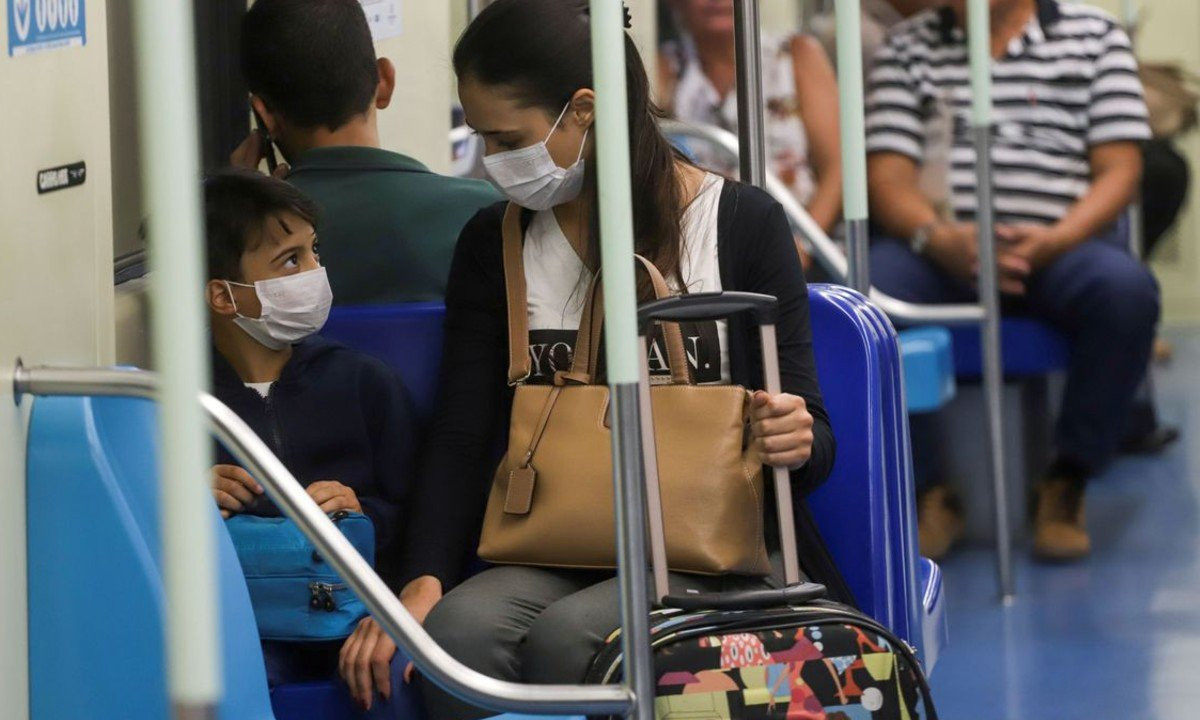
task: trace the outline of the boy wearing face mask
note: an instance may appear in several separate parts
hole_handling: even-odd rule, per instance
[[[327,319],[332,299],[325,268],[321,266],[315,230],[316,207],[302,192],[282,181],[247,171],[226,171],[210,177],[204,185],[209,279],[205,287],[213,340],[213,387],[215,396],[237,413],[267,443],[325,512],[350,511],[363,513],[375,524],[376,570],[391,585],[397,572],[401,515],[408,493],[414,431],[400,380],[382,362],[316,335]],[[278,515],[260,485],[222,447],[212,473],[213,495],[225,518],[238,513]],[[266,653],[269,679],[291,681],[334,673],[340,642],[306,652]]]

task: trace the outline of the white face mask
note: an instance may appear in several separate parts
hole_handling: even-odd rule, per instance
[[[488,155],[483,158],[484,167],[489,175],[513,202],[530,210],[543,211],[575,199],[581,191],[584,178],[584,163],[582,156],[587,136],[586,130],[576,161],[568,168],[560,168],[552,159],[546,144],[570,106],[568,102],[544,141],[524,148]]]
[[[273,350],[280,350],[318,332],[327,321],[333,298],[325,267],[320,267],[314,270],[258,281],[251,285],[225,281],[232,300],[233,294],[230,285],[254,288],[262,309],[259,319],[246,317],[238,313],[234,321],[241,329],[262,345]],[[236,300],[232,302],[237,313]]]

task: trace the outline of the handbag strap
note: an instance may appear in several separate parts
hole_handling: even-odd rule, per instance
[[[502,223],[502,251],[504,270],[509,338],[509,363],[507,376],[509,385],[516,385],[528,379],[532,371],[532,362],[529,351],[527,288],[523,262],[523,249],[520,206],[509,202]],[[572,367],[563,379],[590,385],[596,375],[603,314],[602,289],[600,281],[601,272],[597,271],[590,284],[575,344]],[[690,379],[681,329],[674,323],[663,323],[664,333],[673,382],[677,384],[688,384]],[[649,276],[657,299],[670,296],[670,289],[658,268],[644,257],[635,255]]]
[[[563,378],[569,381],[590,384],[597,375],[600,339],[604,316],[603,305],[603,287],[600,270],[593,279],[588,292],[588,297],[583,310],[571,371]],[[677,323],[663,323],[663,333],[668,355],[668,362],[674,384],[691,384],[691,379],[681,329]],[[635,258],[642,266],[651,280],[656,299],[665,299],[671,295],[668,285],[658,268],[646,258],[635,254]]]

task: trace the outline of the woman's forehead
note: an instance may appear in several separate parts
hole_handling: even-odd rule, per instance
[[[467,123],[478,132],[500,132],[514,129],[519,126],[524,126],[546,113],[541,109],[521,102],[514,87],[506,85],[490,85],[468,78],[459,82],[459,93]]]

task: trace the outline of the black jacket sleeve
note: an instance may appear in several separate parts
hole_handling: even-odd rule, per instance
[[[415,430],[406,393],[400,380],[391,369],[368,357],[360,373],[360,406],[369,409],[368,428],[372,450],[374,482],[379,491],[378,495],[360,496],[359,500],[364,512],[373,522],[376,534],[376,569],[391,588],[398,589],[401,559],[399,555],[399,530],[402,526],[403,510],[408,503],[413,483]]]
[[[805,496],[820,485],[831,472],[835,457],[836,443],[818,383],[808,302],[808,289],[789,223],[781,205],[759,189],[735,183],[730,189],[734,200],[727,204],[726,240],[722,244],[722,251],[732,256],[722,264],[728,266],[736,287],[729,288],[772,295],[778,299],[777,340],[783,391],[803,398],[814,421],[814,443],[810,459],[806,465],[792,473],[793,485]],[[753,385],[761,381],[762,369],[758,335],[755,328],[743,324],[744,331],[738,335],[743,341],[752,366]]]
[[[454,254],[447,286],[445,332],[437,410],[410,507],[404,552],[403,582],[428,574],[439,578],[445,591],[458,582],[478,536],[491,480],[494,447],[511,392],[506,382],[507,342],[500,231],[503,204],[483,209],[463,228]]]

